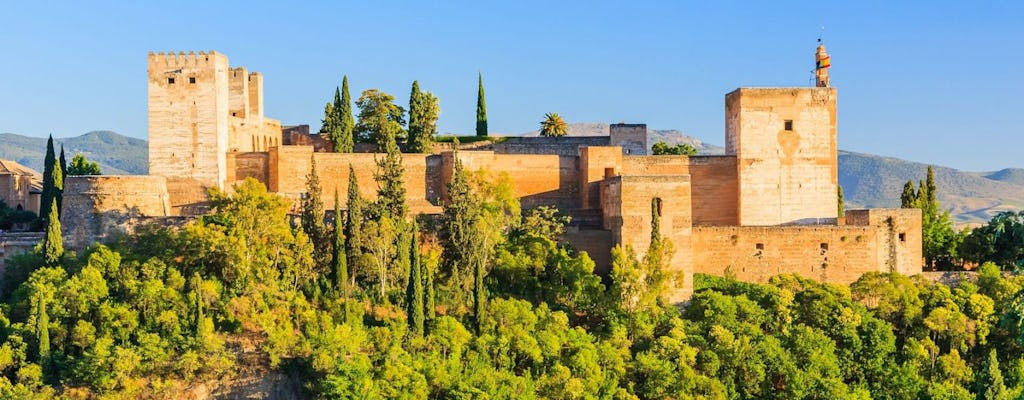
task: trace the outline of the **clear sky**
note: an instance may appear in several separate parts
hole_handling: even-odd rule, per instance
[[[483,72],[491,132],[512,134],[534,130],[546,112],[559,112],[569,122],[642,122],[655,129],[676,129],[719,146],[724,142],[724,94],[740,86],[809,86],[816,38],[822,33],[832,57],[832,82],[839,90],[839,148],[979,171],[1024,166],[1024,16],[1024,2],[929,1],[925,2],[685,2],[517,1],[435,1],[421,2],[333,1],[320,4],[246,1],[79,2],[7,1],[0,8],[0,131],[36,136],[72,137],[91,130],[111,130],[130,136],[146,138],[146,54],[150,51],[216,50],[227,55],[231,64],[264,73],[266,114],[287,124],[309,124],[317,130],[325,103],[347,73],[355,97],[369,87],[395,94],[400,104],[406,103],[413,79],[440,98],[442,111],[439,123],[440,132],[473,133],[477,72]]]

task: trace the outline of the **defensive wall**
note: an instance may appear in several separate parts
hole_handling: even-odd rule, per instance
[[[43,239],[44,233],[40,232],[0,232],[0,280],[4,276],[6,269],[6,260],[16,255],[32,251],[36,246]]]
[[[64,197],[61,224],[65,246],[74,249],[84,248],[94,242],[106,242],[120,234],[133,232],[135,228],[151,217],[166,217],[171,215],[171,209],[166,178],[159,176],[124,176],[105,175],[101,176],[70,176],[65,179]]]

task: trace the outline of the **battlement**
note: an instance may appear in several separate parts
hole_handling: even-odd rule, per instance
[[[160,52],[156,53],[152,52],[148,52],[148,64],[150,69],[176,69],[180,68],[197,69],[213,68],[220,62],[227,63],[227,57],[223,54],[212,50],[208,52],[202,51],[195,53],[194,51],[184,52]]]

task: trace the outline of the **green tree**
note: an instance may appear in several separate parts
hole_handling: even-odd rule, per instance
[[[303,230],[312,242],[314,251],[314,258],[317,271],[326,272],[330,270],[331,248],[326,227],[324,221],[325,215],[319,178],[316,169],[316,159],[311,156],[310,172],[306,177],[306,192],[301,200],[301,225]]]
[[[42,253],[45,265],[49,267],[56,267],[60,265],[64,252],[62,241],[60,220],[56,202],[51,202],[47,220],[46,232],[42,244]]]
[[[1007,400],[1011,399],[1011,395],[1004,382],[1002,374],[999,368],[999,363],[996,350],[991,349],[981,368],[980,372],[975,383],[976,387],[977,400]]]
[[[344,233],[345,239],[345,251],[348,258],[348,263],[350,270],[355,271],[361,269],[363,256],[362,247],[364,242],[363,237],[363,225],[365,221],[364,210],[364,201],[359,192],[358,183],[358,179],[355,174],[354,168],[350,163],[348,183],[346,208],[345,229]],[[350,285],[354,282],[355,273],[350,274]]]
[[[841,185],[837,185],[837,216],[841,218],[845,216],[845,211],[844,196],[843,189]]]
[[[360,98],[356,101],[356,105],[359,109],[359,117],[354,129],[355,135],[360,142],[375,143],[379,152],[387,151],[388,142],[404,138],[405,134],[403,129],[405,112],[403,108],[394,104],[394,96],[375,89],[369,89],[362,92]]]
[[[488,123],[484,89],[482,81],[482,73],[478,73],[478,91],[477,102],[476,125],[476,136],[480,137],[484,137],[488,136]]]
[[[915,189],[914,184],[912,180],[908,180],[905,184],[902,191],[901,196],[901,208],[916,208],[918,195]]]
[[[436,122],[440,113],[439,101],[431,92],[421,92],[418,83],[414,81],[410,97],[408,129],[408,152],[415,153],[428,153],[432,151],[433,142],[433,138],[436,133]]]
[[[340,210],[340,199],[336,189],[334,197],[334,211],[333,218],[334,222],[332,247],[333,249],[331,271],[332,284],[336,290],[341,290],[344,298],[347,298],[348,274],[348,265],[347,261],[345,237],[343,232],[345,228],[343,222],[344,218]]]
[[[423,277],[421,272],[421,268],[418,239],[418,225],[414,223],[412,227],[411,237],[409,249],[410,267],[408,276],[406,306],[407,320],[412,334],[418,337],[423,335],[424,331],[424,304]]]
[[[546,113],[543,121],[540,122],[540,136],[557,137],[565,136],[568,132],[567,124],[561,116],[557,113]]]
[[[73,157],[70,165],[67,170],[67,175],[75,176],[88,175],[101,175],[100,168],[96,162],[90,162],[82,153],[76,153]]]
[[[336,137],[339,137],[340,133],[340,123],[336,120],[337,114],[335,107],[335,103],[328,101],[324,107],[324,116],[322,120],[322,126],[320,131],[327,137],[331,139],[336,149],[338,147],[338,143],[334,141]]]
[[[443,217],[440,231],[443,248],[442,259],[445,265],[449,283],[456,297],[455,303],[461,303],[462,296],[471,292],[474,286],[472,279],[478,259],[476,252],[481,246],[482,238],[478,228],[477,220],[480,214],[480,200],[470,186],[469,177],[456,154],[453,176],[447,187],[447,198],[443,206]]]
[[[377,204],[380,211],[388,214],[397,221],[403,221],[408,211],[406,200],[406,189],[403,176],[404,172],[404,167],[402,163],[402,157],[394,137],[388,136],[383,144],[385,153],[383,157],[377,160],[377,170],[374,177],[378,185],[378,197]]]
[[[929,165],[926,175],[926,180],[920,182],[912,202],[911,195],[914,191],[912,181],[906,184],[901,195],[901,208],[920,208],[922,213],[922,248],[927,268],[950,269],[959,257],[959,245],[967,234],[959,234],[954,230],[948,211],[940,211],[941,207],[937,199],[937,186],[934,176],[934,169]]]
[[[48,217],[48,212],[51,202],[55,201],[57,191],[54,179],[55,174],[54,170],[58,165],[54,148],[52,134],[47,139],[46,153],[44,160],[43,183],[40,207],[40,218],[45,221]]]
[[[61,144],[59,159],[60,168],[62,173],[62,178],[60,182],[60,187],[63,188],[64,184],[64,178],[66,178],[68,169],[68,164],[66,158],[63,144]],[[62,204],[62,197],[61,199],[61,203],[58,204],[58,208],[60,211]]]
[[[663,141],[658,141],[652,147],[652,153],[655,155],[680,155],[693,156],[697,154],[697,149],[691,145],[687,144],[678,144],[672,147]]]
[[[340,99],[335,101],[334,110],[339,127],[339,134],[333,142],[335,145],[335,152],[352,152],[354,149],[354,137],[353,135],[355,124],[352,111],[352,103],[347,76],[346,74],[343,79]]]

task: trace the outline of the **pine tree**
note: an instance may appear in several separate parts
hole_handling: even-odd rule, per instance
[[[476,130],[476,136],[480,137],[484,137],[488,136],[488,125],[484,89],[482,81],[482,73],[478,73],[478,88],[477,107]]]
[[[364,221],[363,200],[360,195],[358,185],[358,180],[354,171],[354,167],[350,164],[346,211],[347,213],[345,225],[345,246],[349,267],[352,271],[358,271],[362,257],[362,225]],[[350,274],[350,284],[354,282],[354,274]]]
[[[417,337],[421,336],[424,332],[424,295],[417,235],[418,235],[418,228],[417,224],[413,223],[409,243],[409,253],[410,265],[408,279],[406,306],[407,316],[410,332]]]
[[[322,200],[322,192],[316,168],[315,158],[311,156],[311,170],[306,177],[307,189],[305,196],[302,200],[302,209],[301,222],[302,228],[313,244],[314,258],[316,269],[323,272],[330,268],[329,258],[331,253],[327,239],[327,234],[324,219],[325,215]]]
[[[47,217],[46,214],[50,208],[50,205],[55,199],[54,173],[53,169],[58,165],[54,149],[52,133],[47,140],[46,154],[44,161],[43,182],[39,218],[45,221]]]
[[[359,109],[359,118],[353,130],[360,142],[376,143],[378,153],[387,151],[388,142],[405,138],[404,122],[404,108],[394,104],[394,96],[375,89],[369,89],[364,91],[355,104]]]
[[[55,267],[59,266],[64,253],[61,234],[61,226],[56,201],[50,203],[50,210],[48,214],[46,232],[42,244],[42,253],[44,260],[44,265],[48,267]]]
[[[349,90],[347,75],[343,77],[343,80],[340,101],[334,105],[340,132],[339,139],[335,141],[335,152],[352,152],[354,149],[354,141],[353,132],[355,124],[352,109],[352,102]]]
[[[374,176],[378,186],[378,206],[382,213],[387,213],[398,222],[404,220],[408,209],[405,198],[406,190],[403,177],[404,169],[402,162],[402,157],[394,136],[388,136],[384,143],[385,154],[383,158],[377,160],[377,171]]]
[[[340,210],[340,200],[336,189],[334,199],[334,212],[333,249],[331,275],[334,287],[342,291],[344,298],[347,298],[348,268],[343,231],[344,229],[343,222],[343,217]]]

